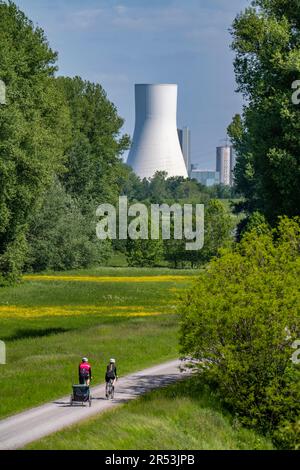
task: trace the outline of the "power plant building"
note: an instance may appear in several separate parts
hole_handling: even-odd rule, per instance
[[[196,179],[197,181],[205,186],[210,187],[219,184],[220,176],[218,172],[211,170],[204,170],[200,169],[197,165],[192,165],[191,170],[190,176],[192,179]]]
[[[142,178],[150,178],[154,176],[157,171],[166,171],[169,177],[181,176],[187,178],[188,173],[179,140],[177,129],[177,96],[178,90],[176,84],[136,84],[135,89],[135,127],[132,145],[128,157],[127,164],[132,167],[135,173]],[[185,144],[184,148],[187,148],[187,158],[189,158],[189,149]]]
[[[233,182],[234,157],[233,147],[228,145],[224,146],[217,147],[216,164],[216,170],[220,175],[220,184],[231,186]]]

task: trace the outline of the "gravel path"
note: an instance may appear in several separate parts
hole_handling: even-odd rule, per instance
[[[92,405],[91,407],[74,404],[71,408],[70,403],[70,395],[38,407],[23,412],[0,421],[0,450],[17,449],[24,447],[25,445],[80,421],[95,415],[133,399],[153,389],[161,387],[186,377],[188,373],[180,371],[180,361],[176,360],[161,364],[121,378],[117,381],[115,396],[114,400],[109,401],[105,399],[105,386],[104,384],[91,388],[92,398]]]

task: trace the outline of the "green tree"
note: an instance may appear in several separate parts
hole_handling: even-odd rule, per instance
[[[123,172],[120,172],[118,180],[118,185],[120,189],[120,195],[127,196],[129,201],[147,201],[149,194],[149,183],[147,179],[142,180],[133,172],[132,168],[123,163]]]
[[[163,245],[161,240],[151,240],[150,238],[147,240],[140,239],[136,240],[128,240],[126,247],[126,255],[128,262],[128,266],[139,267],[149,267],[158,266],[161,262],[163,258]]]
[[[63,181],[68,192],[83,201],[114,202],[119,195],[119,179],[124,173],[124,166],[121,162],[120,155],[129,147],[130,141],[127,135],[119,135],[124,122],[118,115],[116,107],[109,101],[105,92],[101,85],[82,80],[80,77],[71,78],[59,77],[56,82],[65,95],[70,111],[72,122],[72,145],[69,151]]]
[[[247,211],[259,210],[273,225],[279,215],[295,216],[300,214],[300,156],[299,152],[300,140],[300,107],[292,103],[292,83],[300,78],[300,3],[294,0],[255,0],[250,7],[236,17],[232,28],[233,42],[232,47],[236,55],[234,64],[238,89],[247,101],[242,117],[236,116],[228,130],[238,154],[235,176],[238,190],[247,197]]]
[[[50,48],[43,32],[40,28],[36,28],[12,2],[5,3],[0,0],[0,77],[6,85],[6,104],[0,106],[0,282],[14,281],[18,276],[23,264],[26,252],[26,236],[30,214],[40,202],[46,186],[50,184],[54,173],[62,170],[63,156],[69,141],[70,131],[68,110],[65,105],[63,96],[56,86],[54,78],[56,55]]]
[[[292,362],[293,342],[300,338],[300,306],[299,287],[300,265],[300,219],[293,220],[282,218],[278,228],[272,232],[267,226],[262,230],[254,230],[247,233],[239,244],[232,250],[224,250],[221,257],[211,262],[208,269],[200,275],[196,283],[183,297],[180,309],[182,314],[181,323],[181,354],[199,360],[197,365],[204,379],[216,385],[225,402],[236,412],[241,422],[261,429],[272,434],[276,442],[287,449],[300,444],[299,428],[300,412],[300,366]]]
[[[170,195],[167,184],[167,173],[165,172],[160,171],[155,174],[150,180],[149,187],[150,199],[151,203],[161,204],[166,202],[169,199]]]
[[[28,236],[28,240],[29,248],[26,266],[27,270],[39,271],[48,270],[65,270],[70,269],[85,268],[105,262],[109,257],[111,253],[111,243],[108,241],[101,241],[96,238],[96,233],[95,229],[96,225],[92,210],[83,214],[78,202],[67,193],[61,183],[55,180],[49,189],[43,204],[33,216],[30,225],[30,230]]]
[[[213,199],[205,206],[204,238],[204,248],[198,252],[197,258],[199,263],[203,264],[209,261],[214,257],[218,255],[221,248],[228,247],[233,241],[234,220],[232,216],[221,201]]]

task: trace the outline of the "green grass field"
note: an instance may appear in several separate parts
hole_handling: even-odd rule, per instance
[[[236,450],[253,450],[257,449],[272,450],[272,443],[266,438],[261,436],[255,432],[241,427],[221,405],[218,399],[207,389],[200,394],[196,389],[195,378],[150,393],[135,401],[77,425],[43,439],[29,446],[28,449],[58,450],[62,449],[125,450]]]
[[[70,392],[72,382],[77,382],[77,368],[81,356],[88,356],[93,366],[94,384],[103,382],[105,365],[110,356],[117,357],[120,376],[176,357],[178,353],[177,339],[178,321],[175,309],[177,292],[189,284],[195,272],[163,269],[102,268],[88,271],[80,271],[64,273],[47,273],[48,277],[39,276],[25,277],[22,283],[15,287],[1,288],[0,293],[0,339],[5,341],[7,349],[7,365],[1,365],[0,387],[1,391],[0,416],[4,417],[25,409],[59,397]]]

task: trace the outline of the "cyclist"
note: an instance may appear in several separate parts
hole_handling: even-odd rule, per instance
[[[116,381],[118,377],[117,374],[116,362],[115,359],[112,358],[107,366],[106,371],[105,379],[106,383],[106,398],[108,398],[108,385],[110,381],[111,380],[112,380],[113,390]]]
[[[79,382],[80,384],[89,386],[92,378],[92,371],[91,366],[88,361],[88,358],[84,357],[83,356],[82,361],[79,365]]]

